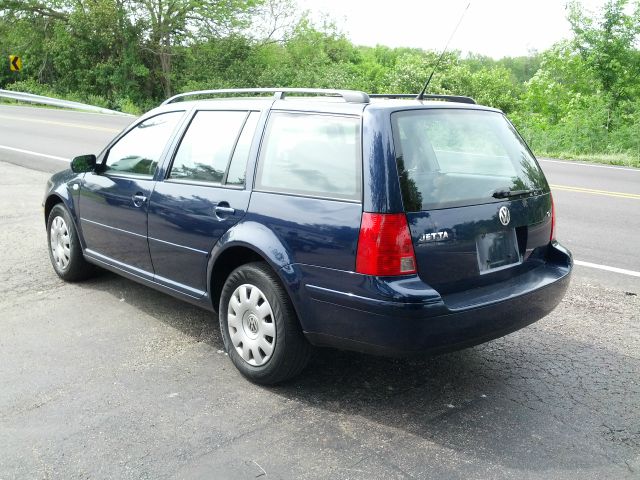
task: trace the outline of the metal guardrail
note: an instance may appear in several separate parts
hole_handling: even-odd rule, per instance
[[[0,89],[0,97],[18,101],[44,105],[46,105],[83,111],[90,112],[135,117],[132,115],[104,108],[72,101],[65,100],[48,97],[34,94],[4,90]]]

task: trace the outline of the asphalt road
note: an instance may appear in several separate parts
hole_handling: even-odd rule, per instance
[[[0,159],[9,162],[52,173],[67,167],[70,159],[78,155],[93,153],[97,154],[114,136],[133,121],[134,117],[88,113],[51,109],[0,105]]]
[[[606,285],[630,289],[640,294],[640,169],[613,167],[595,164],[584,164],[546,159],[541,159],[540,163],[551,185],[557,209],[557,238],[571,249],[576,260],[635,271],[637,276],[613,274],[611,272],[579,266],[577,268],[581,275],[600,282]]]
[[[432,359],[392,360],[330,350],[319,352],[299,380],[276,388],[259,388],[242,379],[222,352],[222,341],[210,314],[109,273],[82,284],[65,284],[56,277],[49,264],[40,202],[48,172],[64,166],[63,161],[14,150],[19,149],[60,158],[97,150],[129,121],[121,118],[0,106],[0,146],[0,166],[0,400],[0,478],[150,478],[339,478],[476,478],[561,479],[640,478],[640,289],[637,276],[578,266],[564,302],[550,316],[523,330],[481,346]],[[611,195],[611,192],[638,193],[638,172],[542,161],[543,166],[553,186],[559,215],[558,237],[583,261],[637,271],[638,198]],[[610,193],[576,192],[575,187]]]

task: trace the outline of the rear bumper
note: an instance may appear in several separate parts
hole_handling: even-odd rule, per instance
[[[448,296],[441,296],[424,284],[413,279],[397,280],[376,279],[361,287],[366,290],[385,293],[384,295],[368,296],[341,292],[306,283],[307,305],[312,322],[303,322],[303,328],[310,342],[319,346],[328,346],[369,353],[396,356],[434,354],[465,348],[500,337],[524,327],[546,316],[560,303],[568,287],[572,268],[571,254],[558,243],[551,247],[547,260],[524,274],[507,282]]]

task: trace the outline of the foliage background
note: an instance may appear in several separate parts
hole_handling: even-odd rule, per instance
[[[234,87],[297,86],[358,89],[373,93],[418,93],[434,65],[439,52],[409,48],[367,47],[353,45],[329,19],[313,23],[288,0],[0,0],[0,54],[7,66],[0,69],[0,88],[57,96],[137,114],[152,107],[173,93],[198,89]],[[568,4],[567,13],[574,35],[543,52],[532,52],[527,56],[497,60],[473,54],[447,53],[430,86],[429,92],[469,95],[481,103],[502,109],[508,114],[537,154],[640,166],[640,0],[609,0],[593,18],[584,13],[579,3]],[[17,74],[8,70],[8,55],[17,54],[23,58],[24,70]]]

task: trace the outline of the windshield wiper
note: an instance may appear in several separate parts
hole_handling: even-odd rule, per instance
[[[507,188],[502,189],[498,189],[493,192],[492,197],[500,199],[505,198],[509,198],[524,195],[531,195],[536,194],[541,192],[541,189],[533,189],[515,190],[511,190]]]

